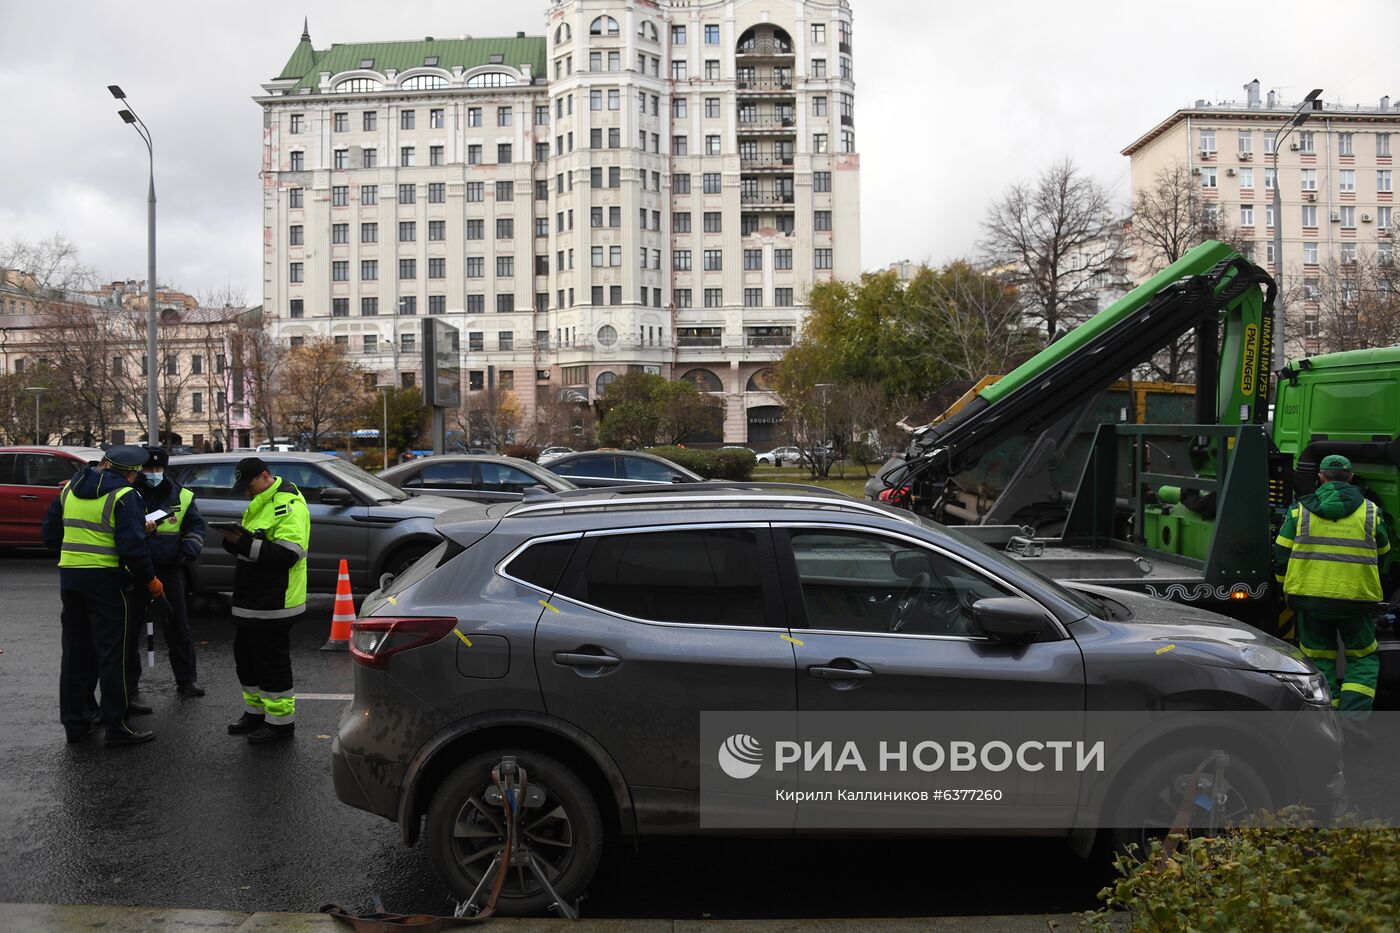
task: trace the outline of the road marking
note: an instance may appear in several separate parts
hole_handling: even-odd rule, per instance
[[[349,701],[353,699],[353,694],[304,694],[298,693],[295,699],[303,700]]]
[[[472,643],[460,630],[454,629],[454,634],[468,647],[472,647]]]

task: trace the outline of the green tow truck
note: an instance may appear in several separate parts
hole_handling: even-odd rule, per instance
[[[1317,486],[1317,464],[1330,452],[1347,455],[1367,496],[1380,504],[1394,541],[1400,502],[1400,346],[1299,359],[1270,374],[1276,286],[1270,275],[1225,244],[1208,241],[981,392],[955,415],[915,432],[907,452],[887,463],[866,490],[867,496],[958,525],[958,477],[975,470],[979,461],[1016,437],[1025,445],[1016,472],[998,494],[1016,510],[990,508],[984,517],[1001,521],[965,525],[959,530],[1014,554],[1053,578],[1125,588],[1221,612],[1289,637],[1292,621],[1271,572],[1271,546],[1288,504]],[[1170,342],[1195,330],[1196,394],[1191,423],[1089,423],[1092,440],[1074,489],[1052,480],[1063,473],[1066,443],[1111,385]],[[1384,668],[1400,668],[1393,613],[1400,602],[1400,547],[1380,569],[1388,602],[1379,612]]]

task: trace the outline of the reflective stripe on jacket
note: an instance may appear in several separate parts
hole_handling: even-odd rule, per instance
[[[304,613],[306,596],[306,562],[310,533],[310,516],[305,500],[295,485],[279,477],[268,488],[253,498],[243,516],[242,525],[250,533],[228,548],[237,555],[232,612],[236,618],[247,621],[291,619]]]
[[[128,485],[96,498],[86,499],[71,494],[71,486],[66,486],[61,494],[61,503],[63,532],[59,563],[60,568],[118,568],[121,564],[116,543],[115,509],[119,499],[134,490]]]
[[[1283,588],[1287,594],[1348,600],[1379,601],[1384,598],[1379,579],[1377,525],[1380,519],[1376,504],[1367,500],[1346,516],[1331,520],[1315,514],[1302,505],[1295,506],[1297,520],[1296,533],[1291,540],[1280,535],[1278,544],[1290,550]]]

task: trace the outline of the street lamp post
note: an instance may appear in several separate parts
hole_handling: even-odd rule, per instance
[[[156,199],[154,184],[154,164],[152,139],[149,130],[128,102],[122,89],[116,85],[109,85],[108,89],[112,96],[127,105],[118,114],[125,123],[132,125],[148,149],[149,167],[148,202],[147,352],[148,442],[153,447],[159,445],[159,418],[157,398],[157,320],[156,297]]]
[[[40,399],[42,395],[46,390],[44,387],[26,387],[24,391],[34,393],[35,399],[34,430],[34,442],[36,446],[40,444],[39,430],[40,418]]]
[[[381,441],[382,441],[382,469],[388,469],[387,418],[387,404],[388,390],[394,387],[392,384],[384,384],[374,386],[377,390],[381,391],[383,404],[383,415]]]
[[[1273,195],[1274,231],[1273,235],[1274,275],[1277,288],[1272,356],[1274,368],[1281,368],[1285,361],[1285,329],[1283,271],[1284,267],[1282,243],[1281,177],[1279,171],[1279,152],[1282,144],[1294,128],[1300,126],[1308,120],[1314,110],[1321,109],[1321,103],[1318,99],[1323,91],[1319,88],[1311,91],[1288,119],[1275,133],[1273,145],[1274,178]]]

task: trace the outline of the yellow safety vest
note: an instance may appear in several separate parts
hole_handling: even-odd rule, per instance
[[[95,499],[85,499],[71,495],[71,486],[66,486],[61,494],[62,506],[63,536],[59,562],[59,567],[87,569],[120,567],[120,561],[116,546],[114,513],[117,502],[125,495],[133,491],[132,487],[126,486]]]
[[[179,494],[178,502],[169,505],[170,515],[156,524],[156,534],[180,534],[182,517],[188,509],[194,497],[189,489],[182,487]]]
[[[1348,600],[1380,601],[1384,598],[1379,579],[1376,530],[1379,514],[1376,505],[1368,500],[1347,516],[1334,520],[1313,514],[1306,507],[1298,506],[1298,522],[1284,581],[1285,593]]]

